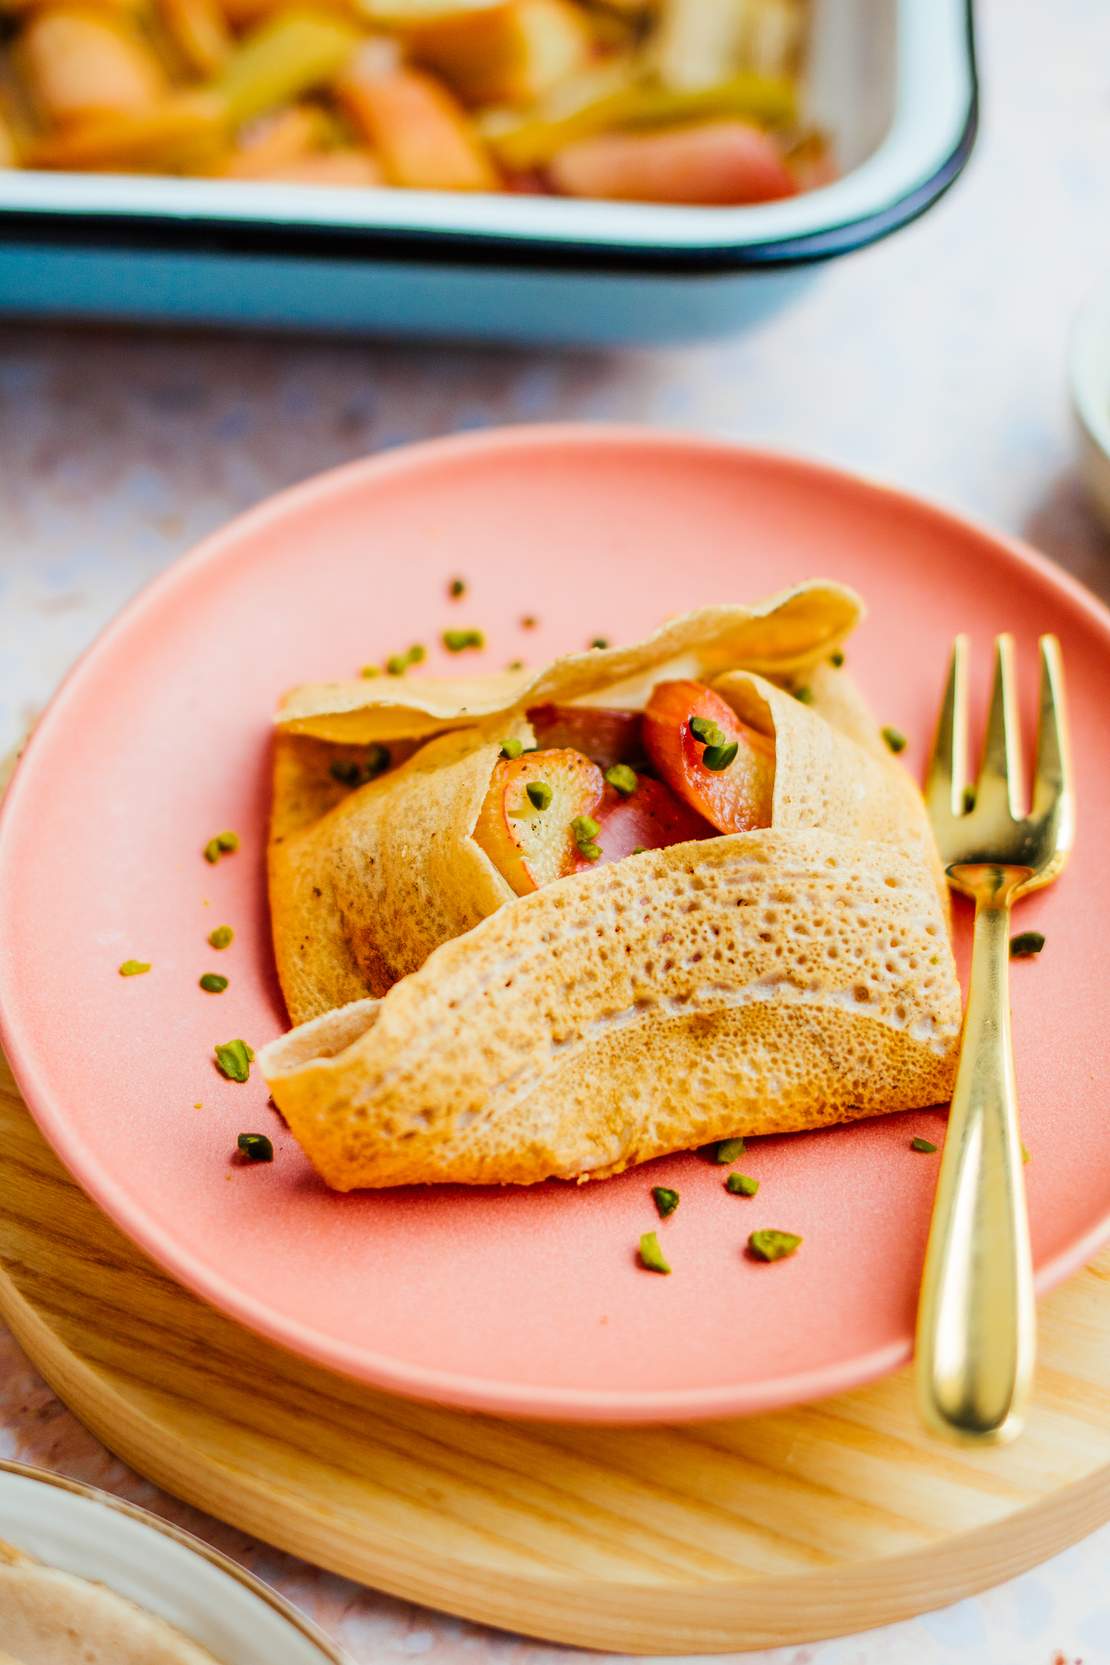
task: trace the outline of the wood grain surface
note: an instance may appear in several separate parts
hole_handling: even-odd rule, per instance
[[[1035,1408],[1023,1439],[1004,1451],[964,1451],[934,1444],[916,1422],[906,1373],[832,1401],[762,1418],[677,1429],[602,1429],[502,1422],[405,1402],[332,1376],[247,1333],[179,1288],[130,1245],[79,1190],[40,1137],[0,1059],[0,1311],[40,1371],[73,1411],[114,1451],[170,1492],[311,1561],[417,1602],[537,1636],[609,1650],[686,1653],[765,1647],[865,1629],[952,1601],[1024,1570],[1110,1519],[1110,1252],[1041,1304],[1041,1359]]]

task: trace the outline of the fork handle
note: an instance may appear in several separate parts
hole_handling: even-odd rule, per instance
[[[1009,899],[999,899],[997,885],[977,897],[971,977],[960,1058],[926,1254],[917,1328],[916,1388],[921,1415],[934,1430],[965,1441],[997,1444],[1019,1433],[1031,1383],[1035,1348],[1035,1311],[1009,1010]]]

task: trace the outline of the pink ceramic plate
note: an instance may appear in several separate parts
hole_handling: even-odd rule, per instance
[[[743,1166],[762,1181],[756,1200],[727,1196],[720,1172],[692,1155],[663,1159],[606,1183],[521,1190],[417,1189],[340,1197],[325,1191],[270,1108],[261,1078],[236,1086],[215,1072],[212,1045],[240,1035],[257,1047],[284,1027],[268,940],[263,864],[270,713],[287,684],[341,674],[460,623],[482,626],[490,648],[452,670],[641,636],[667,614],[712,600],[753,598],[815,574],[848,581],[866,596],[871,614],[848,653],[881,718],[908,733],[908,766],[921,769],[953,632],[972,632],[982,700],[993,633],[1006,627],[1018,635],[1027,717],[1033,709],[1036,633],[1054,629],[1064,641],[1081,796],[1079,849],[1062,881],[1021,907],[1021,926],[1046,933],[1044,954],[1014,968],[1015,1021],[1034,1240],[1042,1288],[1079,1266],[1108,1229],[1106,925],[1110,883],[1102,853],[1110,817],[1110,757],[1105,744],[1110,620],[1093,599],[1030,552],[908,498],[806,463],[642,431],[540,428],[452,440],[387,455],[314,480],[244,517],[150,587],[85,657],[44,716],[7,797],[0,840],[0,988],[4,1041],[33,1115],[79,1181],[130,1236],[189,1287],[253,1328],[323,1364],[404,1393],[499,1413],[635,1421],[753,1412],[845,1389],[903,1363],[910,1350],[916,1289],[937,1163],[910,1150],[911,1135],[944,1136],[940,1111],[905,1114],[841,1129],[754,1142]],[[802,1232],[805,1246],[790,1262],[758,1267],[742,1257],[746,1233],[760,1225]],[[240,1168],[229,1160],[240,1130],[269,1132],[277,1148],[273,1166]],[[675,1273],[664,1279],[636,1269],[635,1244],[653,1226],[662,1234]],[[203,842],[226,826],[242,834],[241,852],[213,867],[200,858]],[[661,1182],[682,1191],[679,1213],[660,1227],[648,1190]],[[202,993],[196,978],[210,968],[231,977],[225,995]],[[225,921],[237,931],[229,951],[211,952],[206,933]],[[115,968],[128,956],[153,962],[149,976],[122,979]],[[471,586],[462,603],[445,595],[455,573]],[[433,645],[430,669],[449,663]]]

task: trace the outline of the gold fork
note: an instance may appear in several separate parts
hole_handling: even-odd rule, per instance
[[[1053,635],[1040,638],[1042,672],[1032,808],[1024,815],[1012,637],[997,637],[994,681],[980,773],[974,789],[967,786],[967,637],[957,637],[925,788],[930,818],[950,886],[975,902],[972,968],[959,1062],[926,1255],[917,1324],[916,1381],[919,1409],[930,1428],[967,1442],[994,1443],[1012,1439],[1020,1430],[1031,1381],[1035,1347],[1035,1311],[1010,1026],[1008,971],[1011,905],[1059,875],[1072,843],[1074,812],[1059,643]]]

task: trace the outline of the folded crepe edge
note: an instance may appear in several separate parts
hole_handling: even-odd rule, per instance
[[[685,657],[676,674],[714,676],[734,665],[789,676],[806,670],[838,647],[864,615],[864,603],[853,590],[835,581],[814,580],[779,592],[752,607],[719,604],[678,615],[639,643],[562,656],[540,672],[505,672],[470,678],[388,677],[305,684],[291,690],[281,699],[274,721],[279,729],[334,742],[360,744],[429,735],[445,728],[478,725],[531,705],[588,699],[602,689],[611,689],[617,701],[646,675]],[[758,626],[772,626],[779,643],[758,641]],[[750,652],[743,648],[745,630],[755,638]]]
[[[428,1182],[519,1183],[613,1173],[632,1163],[736,1133],[784,1132],[939,1102],[951,1091],[961,1019],[960,994],[946,926],[918,848],[861,844],[826,833],[764,831],[655,851],[545,887],[442,946],[380,1001],[364,1000],[315,1020],[261,1049],[258,1062],[277,1104],[318,1173],[335,1189]],[[782,960],[783,930],[771,922],[792,908],[808,942],[808,961]],[[762,909],[768,925],[759,932],[738,926],[742,908]],[[724,970],[714,978],[693,968],[724,953]],[[827,965],[817,952],[823,941],[837,951]],[[632,921],[632,959],[623,955]]]

